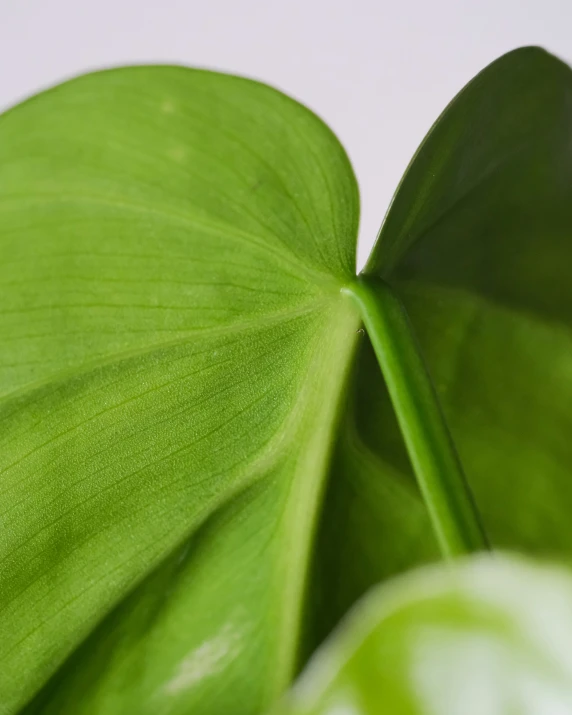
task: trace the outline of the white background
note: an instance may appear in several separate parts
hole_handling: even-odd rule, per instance
[[[524,44],[539,44],[572,62],[572,0],[307,0],[97,0],[0,0],[0,108],[72,75],[94,68],[128,63],[173,62],[225,70],[265,80],[306,103],[329,123],[346,147],[358,175],[362,194],[362,222],[360,240],[360,263],[364,261],[396,185],[418,143],[446,103],[479,69],[502,53]]]

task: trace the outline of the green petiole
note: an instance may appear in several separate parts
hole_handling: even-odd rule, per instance
[[[387,385],[392,402],[418,483],[424,499],[442,552],[446,558],[490,548],[486,536],[429,374],[425,365],[404,307],[389,286],[378,278],[362,275],[352,284],[342,289],[357,303]]]

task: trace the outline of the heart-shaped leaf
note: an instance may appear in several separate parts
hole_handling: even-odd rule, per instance
[[[305,575],[341,394],[360,319],[339,288],[353,276],[358,207],[356,183],[345,155],[328,129],[307,110],[264,85],[212,73],[175,68],[134,68],[91,75],[58,87],[5,114],[0,121],[0,166],[2,265],[1,353],[2,591],[0,691],[5,712],[14,712],[53,672],[115,604],[157,567],[89,649],[85,667],[69,666],[79,678],[52,707],[58,712],[170,712],[255,711],[288,684],[295,661]]]
[[[512,715],[565,714],[572,710],[572,577],[568,571],[504,557],[481,557],[452,567],[428,567],[396,579],[368,595],[312,660],[281,709],[281,715],[377,715],[384,712],[393,715]]]

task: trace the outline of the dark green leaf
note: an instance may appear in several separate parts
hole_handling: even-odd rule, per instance
[[[418,151],[397,193],[365,272],[384,277],[404,301],[431,372],[492,544],[570,558],[572,554],[572,477],[572,280],[572,75],[570,68],[538,48],[525,48],[506,55],[489,66],[462,91],[441,116]],[[372,456],[362,472],[388,464],[393,475],[393,494],[402,494],[388,517],[382,499],[374,500],[375,482],[348,473],[344,483],[352,498],[333,498],[332,520],[350,521],[349,542],[343,534],[343,564],[357,576],[339,587],[345,595],[328,623],[333,624],[359,592],[387,575],[388,564],[395,557],[398,568],[404,569],[431,550],[423,541],[425,515],[405,489],[413,479],[381,378],[368,345],[364,344],[356,366],[359,389],[353,394],[352,447],[343,447],[338,462],[361,441]],[[384,525],[395,522],[397,511],[408,511],[403,530],[387,534]],[[359,514],[366,515],[361,529]]]
[[[492,541],[498,546],[572,555],[572,531],[568,517],[572,506],[572,309],[572,74],[569,68],[541,50],[530,48],[511,53],[484,70],[450,105],[423,144],[404,179],[385,224],[368,270],[379,271],[383,261],[393,286],[404,300],[425,354]],[[417,196],[410,218],[403,219],[404,205]]]

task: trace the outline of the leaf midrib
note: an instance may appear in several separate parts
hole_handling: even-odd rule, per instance
[[[366,265],[365,273],[374,273],[381,263],[376,254],[380,252],[383,257],[383,270],[381,274],[384,278],[390,280],[392,274],[421,243],[460,206],[467,202],[477,190],[481,189],[489,180],[511,165],[515,158],[527,148],[528,141],[523,141],[488,167],[459,195],[424,226],[417,230],[417,234],[413,239],[408,241],[404,251],[401,244],[411,233],[411,228],[427,204],[427,199],[423,199],[414,212],[410,213],[400,229],[388,252],[383,253],[382,248],[388,232],[386,228],[391,222],[391,206]],[[396,198],[401,191],[406,188],[405,183],[408,177],[409,168],[395,192]],[[425,147],[423,143],[411,161],[408,167],[412,167]],[[434,183],[430,183],[425,189],[425,193],[430,194]]]
[[[288,519],[289,514],[294,513],[295,517],[289,521],[293,526],[293,539],[284,539],[285,555],[277,561],[277,576],[283,587],[276,590],[282,594],[282,619],[278,630],[276,654],[276,666],[265,690],[265,699],[269,706],[290,685],[298,665],[299,650],[304,602],[308,585],[308,577],[313,543],[317,532],[318,518],[325,492],[326,481],[334,451],[333,439],[328,439],[340,425],[343,396],[348,388],[350,379],[350,368],[357,343],[357,328],[362,320],[347,302],[345,324],[340,303],[340,309],[330,323],[324,326],[325,340],[318,340],[310,361],[306,379],[299,392],[300,396],[287,422],[298,427],[291,432],[290,441],[301,431],[315,428],[316,432],[308,442],[303,460],[297,460],[297,468],[292,478],[289,496],[285,504],[282,518]],[[343,353],[338,355],[336,375],[332,378],[332,369],[324,375],[322,346],[330,339],[336,344],[336,328],[340,329],[341,324],[353,331],[353,339],[346,339]],[[317,397],[326,397],[330,384],[337,387],[327,404],[324,398],[320,404],[319,417],[308,425],[308,420],[302,419],[296,426],[297,419],[305,406],[310,402],[306,393],[314,391]],[[319,459],[311,460],[316,450]],[[335,326],[330,328],[335,319]]]
[[[298,393],[298,397],[281,428],[264,446],[255,458],[249,462],[248,469],[244,469],[244,474],[235,487],[221,495],[210,508],[205,511],[187,533],[181,537],[179,544],[186,540],[207,519],[223,508],[258,481],[264,478],[272,467],[286,454],[288,446],[296,437],[300,430],[300,425],[304,422],[300,418],[307,408],[308,401],[307,394],[319,369],[318,361],[315,356],[319,346],[317,340],[317,345],[312,356],[308,362],[309,367],[304,381]],[[312,306],[296,311],[281,312],[276,315],[269,316],[265,323],[271,324],[284,320],[285,313],[288,317],[298,317],[317,310],[315,302]],[[215,329],[208,332],[225,333],[237,332],[254,322],[257,326],[261,321],[250,321],[239,326],[226,326],[222,329]],[[119,357],[115,356],[110,362],[117,361]],[[142,574],[139,583],[148,574]],[[174,341],[174,344],[179,344],[184,341]],[[164,345],[157,348],[163,349]]]

